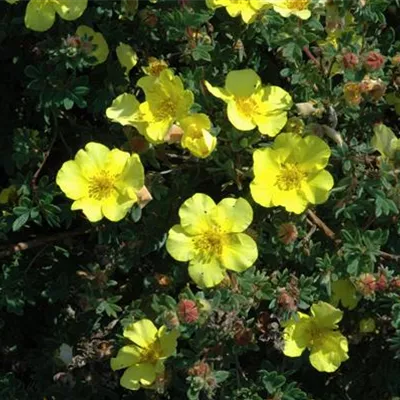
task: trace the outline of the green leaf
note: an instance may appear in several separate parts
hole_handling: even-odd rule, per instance
[[[30,215],[30,211],[26,213],[21,215],[13,222],[12,229],[14,232],[20,230],[26,223],[29,219]]]

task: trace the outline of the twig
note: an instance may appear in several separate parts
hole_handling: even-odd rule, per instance
[[[308,209],[307,214],[313,222],[316,225],[321,229],[322,229],[326,236],[335,241],[335,233],[318,217],[315,213]]]
[[[315,214],[310,210],[308,210],[307,213],[308,215],[317,226],[321,229],[322,229],[326,236],[327,236],[337,244],[339,244],[342,242],[341,239],[336,239],[336,236],[334,232]],[[383,251],[379,251],[380,258],[381,257],[390,260],[396,261],[400,261],[400,255],[397,255],[389,253]]]
[[[311,237],[315,232],[317,228],[318,227],[314,224],[312,224],[310,229],[308,233],[303,237],[302,242],[306,242],[310,240]]]
[[[0,249],[0,258],[8,256],[15,253],[30,249],[65,239],[70,237],[87,234],[92,230],[89,229],[80,229],[75,231],[63,232],[44,237],[31,240],[32,241],[21,242],[7,246],[6,248]]]
[[[314,64],[320,68],[321,65],[319,60],[313,55],[308,47],[309,46],[305,46],[304,45],[303,50],[309,58]]]
[[[380,251],[380,256],[383,258],[390,259],[388,260],[400,261],[400,255],[396,255],[392,254],[382,251]]]
[[[58,130],[55,126],[53,137],[48,149],[44,154],[44,155],[43,159],[38,168],[34,174],[31,181],[31,186],[34,192],[35,191],[36,191],[38,186],[37,185],[37,181],[40,174],[45,164],[46,163],[52,149],[58,136]]]

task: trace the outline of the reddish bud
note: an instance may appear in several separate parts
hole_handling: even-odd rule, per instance
[[[245,327],[242,321],[237,321],[235,324],[234,328],[235,332],[234,339],[237,344],[243,346],[250,344],[253,340],[253,333],[251,329]]]
[[[155,13],[147,9],[143,9],[139,12],[139,16],[143,23],[149,27],[155,27],[158,23],[158,18]]]
[[[381,273],[376,281],[376,290],[379,291],[383,291],[387,289],[388,287],[388,283],[386,275],[385,275],[382,273]]]
[[[198,361],[188,370],[188,374],[191,376],[197,376],[202,377],[204,378],[210,374],[211,370],[210,365],[203,361]]]
[[[165,324],[168,328],[172,330],[172,329],[176,328],[180,325],[178,317],[175,312],[171,311],[167,311],[164,316]]]
[[[372,70],[377,70],[381,68],[385,62],[385,57],[380,54],[379,52],[372,51],[368,53],[367,53],[365,57],[364,58],[364,67],[369,70],[374,71]]]
[[[278,303],[280,307],[287,311],[296,311],[297,309],[296,301],[292,295],[288,293],[286,289],[282,288],[280,289],[279,290]]]
[[[164,274],[156,273],[155,276],[155,278],[158,284],[163,287],[167,287],[171,285],[172,281],[170,277]]]
[[[376,289],[376,279],[373,274],[368,273],[364,273],[359,276],[357,283],[357,288],[362,295],[367,296],[374,294],[374,293]]]
[[[344,68],[348,69],[352,69],[356,68],[359,62],[359,57],[354,53],[350,52],[343,55],[343,62]]]
[[[190,324],[195,322],[198,320],[199,314],[197,306],[195,302],[191,300],[184,299],[179,302],[178,307],[178,314],[179,318],[182,322]]]
[[[400,276],[395,276],[397,277],[393,277],[390,283],[390,286],[395,289],[400,289]]]
[[[66,40],[66,42],[67,46],[75,48],[78,48],[81,44],[82,43],[80,37],[78,36],[68,36]]]
[[[296,240],[298,236],[298,232],[296,227],[294,224],[290,223],[284,223],[279,227],[278,232],[278,236],[281,242],[285,244],[286,245],[288,245],[292,243]]]

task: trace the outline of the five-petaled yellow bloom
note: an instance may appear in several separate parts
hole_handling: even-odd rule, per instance
[[[42,32],[46,31],[52,27],[55,21],[55,17],[56,13],[64,20],[70,21],[78,19],[84,12],[87,7],[88,0],[30,0],[27,6],[25,16],[25,25],[26,27],[35,31]]]
[[[332,283],[332,295],[330,301],[331,304],[336,307],[341,303],[342,307],[348,308],[350,310],[355,309],[359,301],[359,298],[357,294],[357,291],[353,283],[348,279],[339,279]]]
[[[264,207],[283,206],[287,211],[299,214],[305,210],[308,204],[321,204],[327,200],[334,183],[333,178],[329,172],[324,169],[327,165],[331,152],[329,146],[321,139],[315,136],[302,137],[292,133],[283,133],[276,138],[272,147],[255,150],[253,155],[254,163],[254,173],[255,177],[250,186],[252,196],[255,201]]]
[[[137,390],[141,387],[148,388],[153,384],[157,377],[163,374],[165,368],[164,361],[175,353],[177,345],[178,332],[175,330],[169,332],[164,324],[158,330],[150,320],[146,319],[142,319],[126,327],[123,333],[124,337],[134,343],[121,348],[116,357],[111,359],[111,369],[116,370],[127,368],[120,380],[121,386],[130,390]]]
[[[160,72],[159,76],[145,76],[138,80],[137,85],[142,88],[145,94],[145,102],[139,103],[135,96],[127,93],[121,95],[117,97],[106,111],[107,117],[115,122],[125,125],[129,125],[133,126],[152,143],[157,144],[163,142],[173,124],[180,121],[189,115],[189,112],[194,100],[193,92],[184,89],[183,83],[179,77],[174,75],[173,71],[169,69],[165,69]]]
[[[221,7],[225,7],[228,14],[232,17],[236,17],[241,15],[243,21],[247,24],[253,23],[259,11],[263,8],[269,4],[264,0],[206,0],[207,6],[211,9],[215,9]]]
[[[212,287],[220,283],[226,275],[226,269],[238,272],[243,272],[254,264],[258,256],[258,250],[255,241],[242,231],[247,229],[253,218],[253,212],[249,203],[244,199],[225,198],[217,205],[208,195],[197,193],[183,203],[179,211],[180,225],[175,225],[170,229],[166,245],[167,250],[172,257],[179,261],[185,262],[189,261],[189,275],[199,287]]]
[[[181,144],[183,148],[187,148],[191,153],[197,157],[202,158],[208,157],[215,148],[218,140],[209,132],[211,128],[211,122],[206,114],[193,114],[181,120],[181,127],[184,133],[182,137]]]
[[[313,367],[321,372],[334,372],[339,368],[340,364],[348,359],[348,343],[346,338],[338,330],[338,324],[342,318],[343,312],[324,302],[319,302],[311,306],[311,316],[300,312],[297,313],[297,318],[292,318],[289,322],[285,323],[285,327],[283,336],[284,342],[284,354],[289,357],[299,357],[306,348],[311,352],[309,358]]]
[[[311,17],[311,12],[308,8],[309,4],[310,4],[310,0],[269,0],[274,10],[282,16],[286,18],[292,15],[299,17],[301,19],[305,20]]]
[[[230,71],[227,76],[224,88],[213,87],[207,80],[205,84],[211,94],[227,103],[227,113],[229,121],[239,130],[244,131],[250,131],[257,127],[261,133],[272,137],[277,135],[285,125],[287,121],[287,111],[292,105],[292,100],[290,95],[278,86],[263,86],[260,78],[255,71],[249,69]]]
[[[56,182],[67,197],[74,200],[71,210],[81,210],[91,222],[97,222],[104,217],[115,222],[124,218],[134,203],[138,201],[137,193],[144,185],[144,171],[139,157],[136,153],[131,155],[118,149],[109,150],[106,146],[98,143],[90,142],[82,149],[77,152],[75,159],[65,162],[57,175]]]
[[[77,28],[76,35],[80,38],[81,42],[81,49],[89,56],[94,58],[92,65],[97,65],[105,62],[109,54],[109,48],[107,43],[104,37],[101,33],[95,32],[92,28],[82,25]]]

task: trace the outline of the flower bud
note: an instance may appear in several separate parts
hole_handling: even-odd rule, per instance
[[[179,301],[178,308],[178,314],[180,321],[189,324],[196,322],[198,320],[199,314],[198,310],[197,305],[193,300],[183,299]]]
[[[400,66],[400,53],[397,53],[396,55],[392,57],[391,61],[392,65],[398,67],[396,66]]]
[[[359,276],[359,277],[356,284],[358,291],[364,296],[369,296],[375,293],[376,287],[376,279],[373,274],[369,273],[364,273]]]
[[[396,276],[391,279],[390,284],[391,288],[396,289],[400,289],[400,276]]]
[[[381,68],[385,62],[385,57],[380,54],[380,53],[375,51],[371,51],[364,56],[364,67],[368,70],[373,71],[377,70]]]
[[[350,52],[345,54],[344,55],[342,61],[345,69],[355,69],[357,66],[359,62],[359,57],[354,53]]]
[[[387,289],[388,287],[388,283],[387,278],[385,274],[381,273],[376,281],[376,290],[379,291],[383,291]]]
[[[280,288],[278,297],[277,301],[280,307],[287,311],[296,311],[297,309],[296,301],[294,297],[284,288]]]
[[[288,245],[292,243],[296,240],[298,236],[298,232],[296,227],[294,224],[290,223],[284,223],[279,227],[278,232],[278,236],[281,242],[285,244],[286,245]]]
[[[197,376],[205,378],[206,377],[211,373],[211,367],[206,362],[202,361],[198,361],[188,370],[188,374],[191,376]]]
[[[178,317],[176,313],[172,311],[167,311],[166,313],[165,311],[164,318],[165,324],[167,327],[167,328],[171,330],[178,327],[180,325]]]

